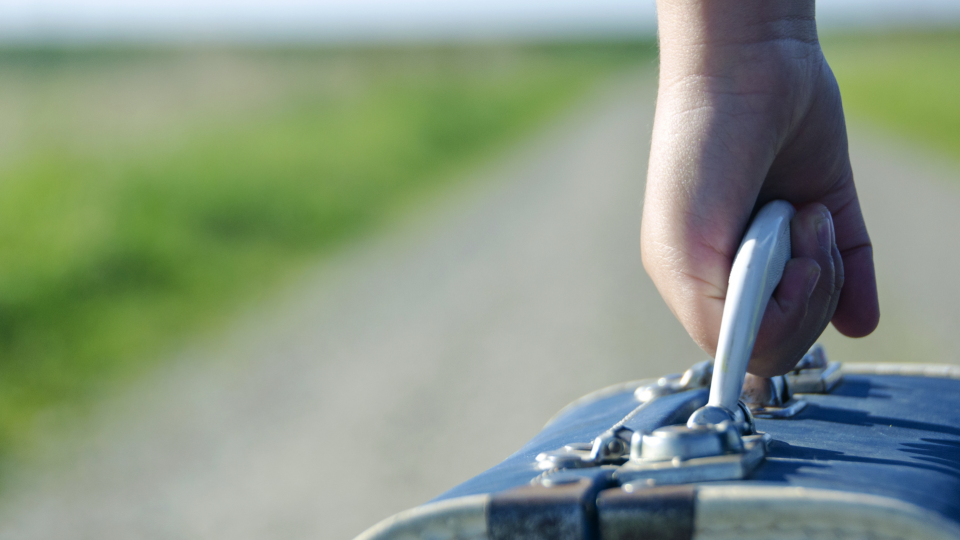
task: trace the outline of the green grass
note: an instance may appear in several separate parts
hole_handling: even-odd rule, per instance
[[[459,172],[488,157],[569,103],[602,75],[628,63],[653,62],[652,45],[335,50],[0,50],[0,243],[0,461],[20,460],[29,452],[41,423],[74,419],[104,391],[138,375],[179,342],[220,323],[246,301],[279,285],[291,272],[358,235],[385,225],[400,203],[458,178]]]
[[[896,131],[960,160],[960,34],[960,30],[930,32],[908,32],[877,34],[856,34],[845,36],[828,36],[822,40],[824,52],[839,82],[846,110],[853,115],[869,119],[881,126]]]

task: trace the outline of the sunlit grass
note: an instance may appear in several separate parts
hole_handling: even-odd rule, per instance
[[[468,48],[404,50],[176,51],[0,51],[0,215],[0,458],[10,460],[29,450],[38,417],[84,409],[102,390],[142,371],[178,341],[222,320],[247,298],[276,286],[293,269],[358,234],[388,225],[383,219],[399,201],[462,176],[455,173],[488,156],[560,109],[614,67],[653,58],[651,46]]]
[[[860,116],[960,159],[960,43],[960,30],[954,31],[910,32],[832,36],[822,40],[825,54],[839,81],[846,111],[855,116]]]

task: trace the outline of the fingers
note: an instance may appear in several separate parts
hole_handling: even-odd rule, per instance
[[[862,337],[868,335],[877,327],[880,315],[872,247],[866,228],[853,183],[848,182],[845,191],[853,191],[842,196],[850,202],[841,206],[834,214],[837,234],[837,245],[843,259],[845,271],[844,287],[832,321],[839,332],[850,337]]]
[[[844,281],[844,264],[837,246],[835,228],[831,213],[824,205],[816,203],[802,208],[791,221],[791,238],[793,257],[786,265],[782,279],[766,309],[748,369],[752,374],[770,377],[788,372],[823,332],[837,308]]]
[[[824,92],[807,113],[801,130],[793,141],[781,149],[768,177],[769,197],[785,199],[797,206],[814,202],[822,202],[832,213],[835,226],[836,243],[844,263],[845,276],[844,285],[833,320],[834,326],[842,333],[851,337],[861,337],[869,334],[876,328],[880,316],[871,242],[861,209],[848,153],[841,100],[838,92]],[[835,89],[836,81],[825,62],[820,81]],[[815,126],[833,126],[826,134]]]

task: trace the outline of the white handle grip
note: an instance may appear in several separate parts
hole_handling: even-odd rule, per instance
[[[766,204],[758,213],[745,234],[732,265],[724,307],[708,403],[707,407],[720,407],[735,417],[746,371],[764,312],[774,290],[781,279],[786,262],[791,258],[790,222],[796,211],[788,202],[778,200]],[[691,417],[690,423],[701,423]]]

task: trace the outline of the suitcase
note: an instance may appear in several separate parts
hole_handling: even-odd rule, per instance
[[[500,464],[421,506],[388,518],[360,535],[357,539],[568,539],[572,540],[679,539],[960,539],[960,366],[912,364],[866,364],[829,362],[821,346],[815,346],[790,374],[770,379],[747,376],[741,400],[742,423],[686,427],[691,414],[707,403],[713,361],[699,362],[683,374],[621,384],[589,394],[565,407],[530,442]]]

